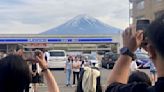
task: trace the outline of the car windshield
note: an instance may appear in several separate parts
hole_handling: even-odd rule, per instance
[[[147,54],[143,53],[136,53],[137,58],[142,59],[148,59],[149,57]]]
[[[90,55],[86,56],[84,56],[88,58],[88,60],[96,60],[96,57]]]
[[[111,57],[113,56],[113,53],[112,52],[108,52],[104,54],[104,57],[108,57],[106,58]]]
[[[50,54],[50,56],[60,57],[65,56],[65,53],[63,52],[49,52]]]

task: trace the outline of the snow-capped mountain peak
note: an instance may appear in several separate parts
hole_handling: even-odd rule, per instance
[[[69,25],[76,26],[77,26],[83,23],[91,25],[95,23],[96,21],[97,23],[97,20],[87,15],[81,15],[77,16],[72,19],[65,24],[67,26],[71,26]]]
[[[91,17],[87,15],[79,15],[68,21],[64,24],[59,26],[59,27],[51,29],[45,32],[41,33],[42,34],[53,34],[68,35],[89,35],[104,34],[116,34],[120,33],[121,30],[117,28],[113,27],[101,22],[95,18]]]

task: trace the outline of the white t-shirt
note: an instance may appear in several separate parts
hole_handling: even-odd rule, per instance
[[[130,71],[134,71],[138,69],[138,65],[137,67],[136,61],[132,61],[130,68],[132,70]]]
[[[80,61],[73,61],[73,71],[76,72],[80,72],[80,65],[81,65]]]
[[[40,66],[39,67],[39,63],[36,63],[37,71],[39,73],[41,73],[42,70]],[[32,64],[30,64],[29,67],[32,71]]]

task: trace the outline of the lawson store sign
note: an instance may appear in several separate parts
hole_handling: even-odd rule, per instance
[[[113,39],[111,38],[0,38],[0,44],[9,43],[112,43],[113,41]]]

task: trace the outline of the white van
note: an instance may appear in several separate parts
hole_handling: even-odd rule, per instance
[[[49,68],[64,68],[66,59],[67,59],[66,52],[63,50],[50,50],[48,51],[49,55],[48,64]]]

